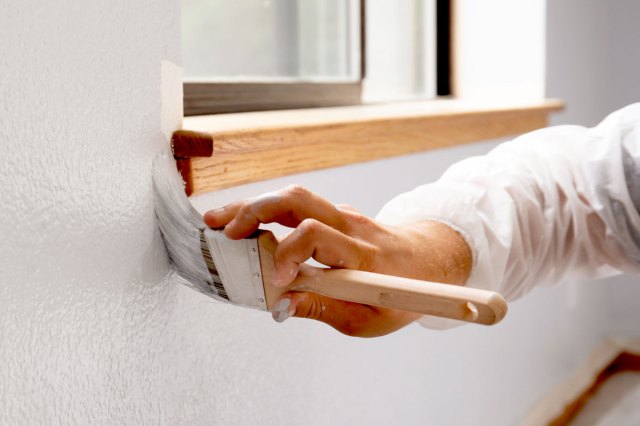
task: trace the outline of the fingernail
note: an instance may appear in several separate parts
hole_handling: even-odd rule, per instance
[[[295,314],[295,307],[291,308],[291,300],[288,298],[283,298],[278,302],[272,310],[272,316],[275,321],[279,323],[283,322]]]

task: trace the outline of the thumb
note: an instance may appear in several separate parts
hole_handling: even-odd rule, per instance
[[[282,296],[273,313],[274,319],[280,322],[291,316],[316,320],[326,323],[342,333],[350,336],[365,337],[381,336],[394,330],[388,329],[386,309],[334,299],[314,293],[306,292],[288,292]]]

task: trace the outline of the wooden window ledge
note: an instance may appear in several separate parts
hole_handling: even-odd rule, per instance
[[[434,101],[296,110],[185,117],[184,129],[211,134],[215,143],[212,157],[190,158],[188,166],[192,193],[197,194],[297,173],[357,163],[525,133],[546,126],[549,113],[563,109],[563,103],[556,99],[527,104],[482,104],[453,100]]]

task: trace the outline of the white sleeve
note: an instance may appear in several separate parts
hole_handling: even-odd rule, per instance
[[[640,274],[640,104],[634,104],[612,114],[596,127],[591,129],[575,126],[559,126],[536,131],[499,146],[485,156],[470,158],[451,166],[437,182],[419,187],[390,201],[378,215],[378,220],[391,225],[429,219],[449,224],[463,235],[473,252],[473,268],[467,286],[496,290],[510,300],[520,297],[537,285],[557,282],[569,274],[590,277],[601,277],[623,272]]]

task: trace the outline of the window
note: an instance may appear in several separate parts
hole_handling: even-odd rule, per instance
[[[450,8],[451,0],[365,0],[254,0],[183,0],[183,50],[185,77],[185,115],[203,115],[185,118],[183,128],[208,134],[216,141],[215,156],[180,159],[181,168],[189,193],[197,194],[276,177],[520,134],[546,126],[549,113],[562,109],[562,101],[544,99],[544,32],[545,0],[533,0],[529,2],[456,0],[455,8]],[[352,107],[212,115],[216,112],[250,111],[336,105],[365,103]],[[455,99],[432,102],[412,102],[451,94],[450,81],[455,84]],[[450,31],[455,32],[455,48],[450,48]]]
[[[363,102],[433,98],[436,94],[436,0],[275,0],[183,0],[183,20],[182,25],[185,115],[359,104]]]

